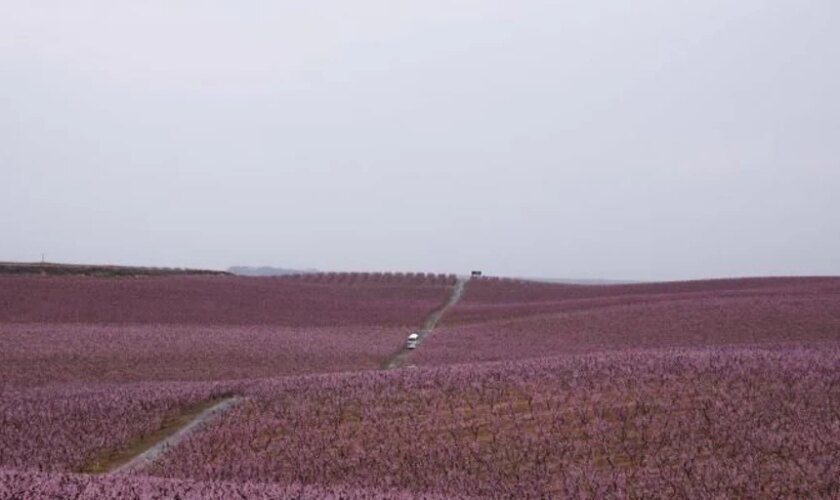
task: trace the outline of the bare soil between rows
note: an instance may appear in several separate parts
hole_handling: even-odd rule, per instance
[[[78,468],[75,472],[91,474],[102,474],[115,471],[174,435],[187,426],[204,412],[230,398],[227,397],[219,397],[182,408],[178,413],[166,417],[157,431],[142,436],[123,447],[107,451],[102,454],[82,467]]]

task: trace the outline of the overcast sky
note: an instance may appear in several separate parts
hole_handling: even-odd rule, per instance
[[[836,0],[420,1],[67,1],[0,0],[0,260],[77,262],[222,268],[236,264],[328,269],[461,272],[476,268],[498,275],[649,280],[755,275],[840,274],[840,5]]]

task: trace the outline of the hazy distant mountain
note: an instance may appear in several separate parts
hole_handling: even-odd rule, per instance
[[[320,272],[315,269],[298,270],[267,266],[256,267],[246,266],[232,266],[227,270],[232,274],[244,276],[279,276],[295,274],[306,274]]]

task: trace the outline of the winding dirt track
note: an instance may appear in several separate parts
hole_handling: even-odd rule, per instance
[[[110,464],[101,464],[101,472],[116,474],[122,474],[140,470],[152,464],[156,459],[170,448],[176,446],[191,433],[200,428],[213,418],[226,411],[239,402],[241,398],[237,396],[231,396],[203,410],[185,425],[125,462],[117,459]],[[431,335],[438,323],[448,310],[455,306],[462,297],[468,278],[464,277],[459,277],[454,285],[450,296],[445,304],[430,314],[417,332],[419,336],[418,347]],[[391,356],[383,366],[387,369],[399,368],[412,350],[404,346],[400,351]]]
[[[443,306],[432,313],[426,318],[421,328],[415,332],[419,335],[417,348],[422,347],[422,342],[431,335],[440,320],[446,313],[450,309],[455,306],[462,297],[468,278],[464,277],[459,277],[454,286],[449,299]],[[406,358],[413,351],[404,346],[400,351],[395,354],[389,359],[385,365],[385,369],[392,369],[400,367]]]
[[[192,432],[200,428],[211,419],[229,409],[234,405],[239,402],[240,398],[235,396],[225,399],[206,409],[199,414],[187,424],[179,429],[173,434],[158,442],[138,455],[134,457],[129,461],[110,470],[109,472],[115,474],[131,472],[144,468],[152,463],[169,448],[175,446],[185,438]]]

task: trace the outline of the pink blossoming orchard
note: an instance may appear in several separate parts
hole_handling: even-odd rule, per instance
[[[418,274],[317,274],[278,278],[215,276],[79,277],[0,275],[0,498],[549,498],[837,498],[840,486],[840,278],[718,280],[678,283],[594,286],[548,284],[478,277],[469,280],[462,296],[409,353],[405,339],[451,299],[456,283],[454,276]],[[158,445],[162,451],[138,467],[126,467]],[[232,399],[226,409],[198,423],[210,408]]]

